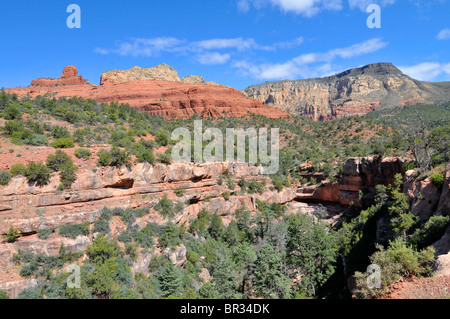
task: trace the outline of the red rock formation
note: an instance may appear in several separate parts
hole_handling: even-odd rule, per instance
[[[31,86],[39,86],[50,87],[60,85],[76,85],[88,83],[88,80],[85,81],[82,76],[78,76],[78,71],[75,67],[71,65],[64,68],[63,72],[60,78],[56,79],[40,78],[32,81]]]
[[[153,115],[159,115],[167,117],[186,118],[196,114],[202,116],[216,117],[226,114],[230,116],[239,117],[252,113],[266,116],[270,118],[277,118],[289,115],[281,110],[268,106],[248,97],[243,96],[238,90],[226,86],[165,81],[147,80],[125,81],[127,82],[96,86],[87,84],[72,65],[64,69],[63,74],[60,79],[37,79],[32,82],[32,87],[21,87],[9,89],[9,93],[15,93],[21,96],[28,94],[32,97],[49,94],[59,97],[66,97],[79,96],[83,98],[96,100],[100,103],[105,102],[112,102],[127,103],[132,107],[148,112]]]
[[[367,205],[373,202],[375,187],[381,184],[386,186],[393,183],[395,175],[402,172],[403,165],[404,161],[400,158],[396,157],[388,157],[384,158],[378,157],[366,157],[362,158],[349,158],[344,165],[342,175],[337,183],[324,182],[320,185],[300,185],[297,190],[297,200],[310,200],[322,202],[334,202],[348,206],[352,205],[359,206],[359,191],[365,189],[365,194],[364,200]]]

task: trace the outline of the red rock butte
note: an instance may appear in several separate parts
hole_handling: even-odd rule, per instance
[[[216,117],[223,115],[238,117],[247,115],[251,113],[262,115],[271,118],[278,118],[290,115],[280,110],[243,95],[236,89],[216,84],[202,83],[188,83],[182,81],[152,80],[147,77],[143,80],[136,80],[120,82],[116,81],[105,81],[105,72],[102,76],[102,84],[98,86],[90,84],[82,76],[78,76],[78,70],[73,66],[66,66],[60,79],[50,79],[42,78],[33,80],[30,87],[19,87],[5,90],[10,93],[15,93],[21,96],[28,95],[33,98],[37,96],[71,97],[75,96],[95,100],[99,103],[108,102],[128,103],[132,107],[148,112],[153,115],[175,118],[187,118],[196,114],[201,116]],[[166,68],[173,73],[173,69],[166,65],[159,65],[157,71],[160,79],[162,69]],[[129,70],[119,71],[125,73]]]
[[[41,78],[31,81],[31,86],[39,86],[48,87],[62,85],[69,85],[86,84],[90,83],[86,80],[84,80],[82,76],[78,76],[78,71],[73,65],[65,67],[61,76],[59,79],[55,79]]]

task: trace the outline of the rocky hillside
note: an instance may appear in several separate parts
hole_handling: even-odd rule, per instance
[[[418,81],[404,74],[391,63],[378,63],[346,71],[329,77],[313,79],[290,81],[268,82],[263,84],[248,87],[245,92],[248,96],[292,114],[306,116],[315,120],[328,120],[345,116],[363,115],[375,110],[394,107],[409,104],[446,102],[450,100],[450,82],[432,83]]]
[[[154,68],[147,69],[136,67],[126,71],[119,71],[113,70],[102,74],[102,84],[98,86],[89,84],[78,74],[78,70],[73,66],[65,67],[62,76],[58,79],[38,79],[33,81],[30,87],[19,87],[5,90],[11,94],[16,93],[20,97],[26,95],[33,98],[37,96],[71,97],[78,96],[83,98],[96,100],[100,103],[107,102],[127,103],[132,107],[146,111],[153,115],[158,115],[175,118],[186,118],[195,114],[212,117],[216,117],[226,114],[230,116],[240,117],[251,113],[263,115],[272,118],[277,118],[289,115],[280,110],[263,104],[253,99],[243,96],[238,90],[220,85],[207,85],[203,78],[198,76],[191,76],[181,79],[173,68],[166,65],[160,65]]]
[[[23,176],[14,177],[8,186],[0,186],[0,234],[5,235],[11,226],[23,235],[14,243],[0,243],[0,288],[7,292],[10,297],[16,297],[23,289],[39,284],[35,279],[24,279],[15,272],[14,254],[30,252],[47,256],[57,256],[62,243],[68,252],[81,253],[91,244],[96,234],[71,239],[58,235],[58,229],[66,225],[77,225],[88,222],[92,228],[101,215],[103,207],[113,207],[140,209],[145,208],[150,209],[150,213],[138,218],[135,223],[140,230],[148,223],[163,224],[167,218],[154,209],[165,193],[172,201],[186,204],[172,219],[179,225],[188,225],[190,221],[198,217],[200,210],[205,209],[222,217],[225,225],[237,217],[233,213],[241,207],[253,213],[257,212],[257,200],[287,205],[289,213],[314,213],[318,207],[326,207],[327,213],[325,220],[335,226],[343,221],[349,206],[359,205],[358,194],[362,188],[369,197],[376,185],[390,183],[396,173],[401,172],[403,160],[399,158],[351,158],[345,163],[342,177],[335,183],[324,182],[319,185],[293,185],[280,191],[273,190],[270,180],[260,174],[260,167],[243,164],[211,163],[196,165],[189,163],[167,165],[159,164],[151,165],[147,163],[138,164],[129,169],[124,166],[103,168],[95,172],[85,169],[78,172],[76,181],[68,191],[58,192],[59,176],[55,174],[47,186],[41,187],[29,184]],[[432,205],[441,213],[448,216],[448,192],[449,172],[442,196],[429,180],[417,182],[407,177],[404,192],[408,194],[420,188],[424,194],[423,198],[411,198],[411,205],[433,213]],[[183,264],[186,260],[186,248],[182,245],[174,250],[161,250],[157,247],[136,259],[132,267],[133,271],[148,272],[148,265],[152,256],[164,254],[175,264]],[[231,191],[221,180],[225,173],[236,182],[240,179],[266,181],[267,185],[262,193],[241,193],[238,185],[230,195],[224,196]],[[443,265],[449,261],[447,234],[435,245]],[[115,240],[127,227],[115,218],[111,226],[110,238]],[[53,234],[47,239],[39,238],[37,233],[48,228]],[[442,274],[449,274],[446,265],[442,270]],[[436,203],[430,203],[430,195]],[[185,191],[181,194],[176,191],[181,189]],[[365,198],[372,202],[373,198]]]

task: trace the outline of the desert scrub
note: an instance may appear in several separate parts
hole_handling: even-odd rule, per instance
[[[184,196],[185,192],[186,194],[186,190],[182,188],[176,188],[175,190],[174,188],[174,193],[175,193],[177,197],[181,197]]]
[[[76,149],[74,153],[75,156],[80,159],[88,160],[90,159],[92,154],[90,150],[89,149],[79,148],[80,149]]]
[[[4,186],[8,185],[12,177],[12,175],[9,171],[1,170],[0,173],[0,185]]]
[[[18,164],[14,164],[10,169],[10,173],[13,175],[11,176],[25,175],[26,169],[25,165],[21,163],[16,163]]]
[[[41,162],[35,163],[37,162],[30,162],[27,166],[27,168],[25,172],[25,177],[27,177],[29,183],[35,183],[39,186],[43,186],[48,184],[50,180],[51,175],[51,171],[46,165]]]
[[[90,231],[89,228],[90,224],[89,222],[85,222],[85,223],[74,225],[64,225],[59,228],[59,234],[64,237],[74,239],[81,235],[85,236],[89,235]]]
[[[439,173],[437,174],[432,175],[431,180],[433,185],[437,187],[438,189],[442,189],[444,182],[444,175]]]
[[[52,147],[57,148],[73,148],[74,146],[74,142],[72,138],[60,138],[58,139],[52,143],[51,144]]]
[[[13,243],[17,241],[17,240],[21,235],[18,231],[14,229],[12,225],[11,225],[7,234],[5,235],[3,235],[3,239],[4,239],[9,243]]]

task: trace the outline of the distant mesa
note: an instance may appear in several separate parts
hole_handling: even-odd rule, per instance
[[[448,102],[450,98],[450,82],[435,83],[418,81],[404,74],[391,63],[377,63],[345,71],[329,77],[290,81],[292,80],[269,82],[248,87],[243,93],[250,97],[295,115],[305,116],[317,121],[330,120],[347,116],[363,115],[376,110],[393,108],[410,104]]]
[[[84,80],[82,76],[78,76],[78,69],[71,65],[66,67],[65,67],[61,76],[59,79],[40,78],[32,81],[31,86],[41,86],[48,87],[62,85],[72,85],[85,84],[89,84],[89,80]]]
[[[192,84],[216,84],[218,83],[205,81],[203,77],[191,75],[181,79],[175,69],[164,63],[154,67],[148,68],[144,68],[137,66],[127,70],[118,70],[114,69],[102,74],[100,81],[101,85],[122,83],[132,81],[165,81]]]
[[[15,93],[21,96],[27,95],[31,97],[41,96],[60,97],[71,97],[75,96],[95,100],[99,103],[108,102],[128,103],[132,107],[149,113],[153,115],[174,118],[186,118],[196,115],[210,117],[217,117],[225,115],[233,117],[238,117],[250,114],[258,114],[273,118],[285,117],[290,115],[280,110],[257,101],[242,94],[236,89],[220,85],[214,82],[206,82],[202,76],[188,76],[180,79],[176,70],[165,63],[151,68],[144,68],[136,66],[128,70],[112,70],[102,74],[100,86],[91,85],[78,74],[78,70],[73,66],[65,67],[61,77],[57,79],[48,79],[42,78],[33,80],[30,87],[20,87],[6,90],[10,93]]]

